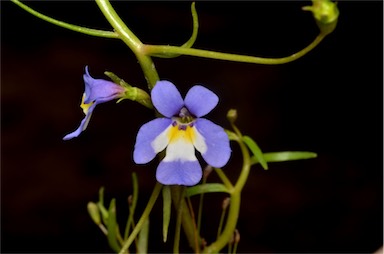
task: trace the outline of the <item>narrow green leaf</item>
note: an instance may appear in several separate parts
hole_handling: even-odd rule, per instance
[[[125,230],[124,235],[124,240],[128,239],[130,227],[134,225],[134,216],[136,205],[137,205],[139,188],[138,185],[138,181],[137,176],[135,172],[132,173],[133,192],[132,199],[129,201],[128,199],[129,205],[129,215],[127,221]]]
[[[128,88],[132,86],[130,85],[122,79],[112,72],[108,71],[105,71],[104,74],[110,78],[113,82],[123,87]]]
[[[188,197],[204,193],[221,192],[229,193],[229,191],[226,187],[225,185],[216,183],[210,183],[206,184],[202,184],[187,188],[186,192],[186,196],[188,196]]]
[[[108,214],[109,214],[108,219],[107,230],[108,228],[108,242],[110,246],[115,252],[119,252],[120,251],[120,247],[117,240],[117,232],[118,228],[116,218],[116,212],[115,199],[112,199],[109,207]]]
[[[243,140],[245,144],[246,144],[263,168],[263,169],[267,170],[268,168],[267,162],[266,161],[261,150],[257,144],[253,139],[248,136],[243,136]]]
[[[103,222],[106,226],[108,222],[108,212],[106,208],[104,206],[104,187],[101,187],[99,191],[99,203],[98,201],[97,205],[101,213]]]
[[[163,198],[163,241],[166,242],[167,240],[168,229],[170,221],[171,213],[171,199],[172,201],[170,187],[168,186],[163,186],[162,192]]]
[[[149,218],[147,218],[144,222],[144,223],[140,232],[138,236],[138,242],[137,249],[137,253],[143,254],[147,254],[148,250],[148,244],[149,226]]]
[[[192,34],[188,41],[179,47],[181,48],[191,48],[195,42],[197,37],[199,24],[197,12],[195,6],[195,2],[192,2],[191,7],[191,11],[193,22],[193,29]],[[172,58],[180,56],[180,54],[172,54],[166,52],[166,51],[160,53],[152,54],[152,56],[162,58]]]
[[[71,30],[77,32],[93,36],[109,38],[116,38],[114,39],[120,38],[118,34],[112,31],[107,31],[88,28],[75,25],[71,24],[51,18],[51,17],[47,16],[36,11],[24,4],[17,0],[10,0],[14,3],[23,9],[36,17],[55,25]]]
[[[195,7],[195,2],[192,2],[191,6],[191,10],[193,21],[193,31],[191,36],[189,40],[180,47],[191,48],[196,40],[198,31],[199,24],[198,21],[198,16]]]
[[[91,218],[97,226],[101,224],[100,212],[98,207],[97,204],[96,204],[92,202],[88,202],[87,207],[88,212]]]
[[[282,152],[276,152],[264,153],[264,159],[268,162],[279,162],[295,160],[307,159],[316,158],[317,154],[312,152],[300,151],[286,151]],[[252,160],[252,164],[255,164],[259,162],[256,157],[252,157],[251,162]]]
[[[225,129],[225,131],[228,136],[229,140],[235,141],[238,140],[238,136],[233,132],[229,130]]]

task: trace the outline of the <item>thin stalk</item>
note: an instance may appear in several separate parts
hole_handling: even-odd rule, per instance
[[[195,253],[198,254],[200,253],[199,241],[198,238],[199,232],[197,230],[196,223],[193,223],[194,227],[194,231],[195,249]],[[189,209],[193,222],[195,222],[195,217],[193,209],[192,203],[189,196],[187,196],[187,200]]]
[[[151,45],[143,45],[143,50],[147,56],[148,55],[155,56],[160,54],[164,55],[171,54],[176,54],[194,56],[198,57],[214,59],[232,61],[236,62],[253,63],[261,64],[272,65],[282,64],[294,61],[303,56],[309,52],[313,49],[325,38],[326,34],[321,33],[314,39],[315,40],[303,49],[298,52],[286,57],[278,58],[267,58],[251,56],[234,54],[218,52],[206,50],[191,48],[186,48],[175,46]]]
[[[217,239],[219,238],[222,228],[224,221],[224,220],[226,213],[226,209],[222,209],[222,211],[219,223],[217,234]]]
[[[155,187],[148,202],[146,207],[141,216],[136,226],[128,238],[125,242],[120,251],[119,254],[122,254],[126,252],[131,244],[134,240],[144,224],[148,217],[159,195],[162,188],[162,186],[160,183],[156,183]]]
[[[183,205],[181,204],[183,204],[182,200],[184,200],[184,198],[185,186],[181,186],[183,187],[180,187],[180,194],[179,201],[177,207],[177,217],[175,229],[174,243],[173,252],[174,254],[178,254],[179,252],[180,234],[181,228],[181,224]]]
[[[138,186],[138,182],[136,173],[132,173],[133,192],[131,204],[130,202],[129,207],[129,212],[130,212],[128,217],[125,229],[124,238],[125,241],[128,237],[129,231],[131,224],[134,226],[134,220],[133,222],[134,216],[134,214],[137,203],[138,197],[138,193],[139,189]]]
[[[216,173],[222,181],[224,185],[229,189],[227,190],[232,190],[234,187],[230,181],[222,170],[223,169],[218,168],[214,168],[214,169]]]
[[[108,21],[115,30],[119,35],[120,37],[136,56],[141,67],[148,84],[149,89],[152,89],[156,83],[159,79],[159,77],[154,64],[151,58],[145,54],[142,50],[143,44],[139,39],[125,24],[121,19],[112,6],[108,0],[95,0],[104,15]]]
[[[181,201],[183,207],[182,212],[182,225],[190,247],[196,251],[195,248],[195,232],[194,234],[195,228],[194,223],[192,219],[191,215],[187,207],[186,201],[183,198]],[[176,209],[178,207],[180,199],[180,189],[179,191],[180,186],[171,186],[171,193],[172,199]],[[198,242],[200,242],[200,237],[198,234]]]
[[[238,242],[235,242],[234,244],[232,253],[235,254],[236,254],[238,245]]]
[[[199,236],[201,231],[201,226],[202,214],[203,208],[204,192],[200,194],[198,210],[197,223],[197,232]],[[206,183],[206,179],[204,176],[202,184],[204,185]]]
[[[93,29],[71,24],[61,21],[57,20],[38,12],[26,5],[17,0],[10,0],[14,3],[29,13],[41,19],[50,23],[70,30],[81,33],[93,36],[101,37],[118,39],[120,35],[112,31],[108,31]]]
[[[240,147],[241,151],[243,155],[243,166],[239,177],[231,194],[231,201],[230,205],[226,224],[224,229],[222,233],[218,239],[210,245],[205,248],[202,252],[209,253],[217,253],[226,245],[227,245],[232,236],[234,231],[235,231],[237,222],[239,215],[241,199],[241,191],[245,184],[249,174],[251,165],[250,155],[248,150],[246,146],[242,140],[242,135],[236,126],[233,123],[232,126],[239,138],[238,143]]]

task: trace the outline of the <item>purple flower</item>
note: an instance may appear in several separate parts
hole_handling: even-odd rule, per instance
[[[71,139],[80,135],[80,133],[86,129],[91,117],[93,111],[98,104],[106,102],[123,96],[125,91],[124,88],[110,81],[105,80],[101,79],[95,79],[91,77],[88,71],[88,65],[85,68],[85,73],[83,77],[85,84],[85,91],[82,98],[82,102],[80,106],[82,108],[85,115],[84,119],[81,122],[79,127],[75,131],[71,133],[66,135],[62,140],[67,140]]]
[[[133,156],[135,163],[140,164],[148,163],[160,152],[166,149],[165,156],[157,168],[156,177],[159,182],[166,185],[184,185],[189,186],[197,184],[202,179],[202,169],[195,155],[195,149],[200,152],[204,160],[210,165],[214,167],[223,167],[228,161],[230,157],[231,151],[229,144],[229,139],[223,128],[206,119],[200,117],[207,114],[217,105],[219,98],[211,91],[206,88],[199,85],[193,86],[188,92],[184,100],[175,86],[170,81],[158,81],[151,92],[151,96],[153,104],[158,111],[167,118],[157,118],[143,125],[138,132]]]

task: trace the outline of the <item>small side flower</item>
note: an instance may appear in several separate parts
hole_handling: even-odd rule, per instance
[[[114,99],[120,98],[124,96],[125,88],[118,85],[110,81],[105,80],[101,79],[95,79],[91,77],[88,71],[88,65],[85,68],[85,73],[83,77],[85,85],[85,90],[83,94],[82,101],[80,107],[82,108],[85,115],[84,119],[81,122],[79,127],[73,132],[66,135],[62,140],[67,140],[71,139],[80,135],[80,133],[86,129],[89,122],[94,109],[99,104],[110,101]]]
[[[200,152],[204,160],[210,165],[214,167],[223,167],[228,161],[230,157],[231,151],[229,143],[229,139],[223,128],[202,117],[209,113],[217,104],[219,99],[216,94],[204,87],[199,85],[193,86],[188,92],[184,100],[175,86],[170,81],[158,81],[151,92],[151,97],[154,107],[165,117],[155,119],[143,125],[140,129],[137,136],[133,157],[136,164],[144,164],[150,161],[160,152],[166,149],[166,155],[159,165],[156,172],[156,177],[159,182],[165,185],[182,185],[189,186],[197,184],[202,179],[202,169],[195,155],[195,149]]]

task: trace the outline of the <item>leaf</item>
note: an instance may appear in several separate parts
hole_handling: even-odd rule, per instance
[[[114,38],[119,39],[119,34],[112,31],[107,31],[88,28],[75,25],[54,19],[50,17],[38,12],[17,0],[10,0],[14,3],[23,9],[36,17],[53,24],[73,31],[86,34],[89,35],[108,38]]]
[[[261,150],[254,140],[248,136],[243,136],[243,140],[245,144],[246,144],[263,168],[263,169],[267,170],[268,168],[268,166],[263,154]]]
[[[170,220],[171,214],[171,199],[172,201],[170,187],[168,186],[163,186],[162,192],[163,198],[163,241],[165,242],[167,241],[167,237]]]
[[[131,199],[128,199],[129,210],[129,214],[126,225],[124,235],[124,240],[126,240],[128,238],[130,227],[134,225],[134,215],[138,199],[138,191],[139,193],[138,181],[137,176],[135,172],[132,173],[133,194],[131,197]]]
[[[195,2],[192,2],[191,7],[191,11],[193,22],[193,29],[192,34],[188,41],[179,47],[181,48],[191,48],[195,42],[197,37],[199,24],[197,12],[195,6]],[[163,58],[172,58],[180,56],[180,54],[171,54],[166,51],[162,51],[164,52],[159,52],[155,54],[152,54],[152,56]]]
[[[229,193],[229,190],[224,186],[226,185],[215,183],[210,183],[206,184],[202,184],[187,188],[186,192],[186,196],[188,196],[188,197],[204,193],[221,192]]]
[[[126,88],[130,88],[132,86],[130,85],[122,79],[112,72],[106,71],[103,73],[110,78],[113,82],[121,86]]]
[[[144,223],[138,237],[137,253],[146,254],[148,250],[148,244],[149,226],[149,218],[147,218]]]
[[[118,228],[116,220],[116,212],[115,199],[112,199],[109,207],[108,214],[109,214],[108,219],[107,227],[108,231],[108,242],[110,246],[114,251],[118,253],[120,251],[120,247],[117,241],[117,232]]]
[[[104,187],[101,187],[99,191],[99,202],[97,204],[99,209],[102,216],[102,219],[105,225],[109,224],[108,223],[108,212],[106,208],[104,206]]]
[[[229,130],[225,129],[225,131],[228,136],[229,140],[236,141],[238,140],[238,136],[233,132]]]
[[[317,154],[312,152],[302,151],[286,151],[282,152],[276,152],[264,153],[264,159],[269,162],[279,162],[295,160],[307,159],[316,158]],[[250,160],[252,160],[252,164],[254,164],[258,163],[258,159],[254,157]]]

